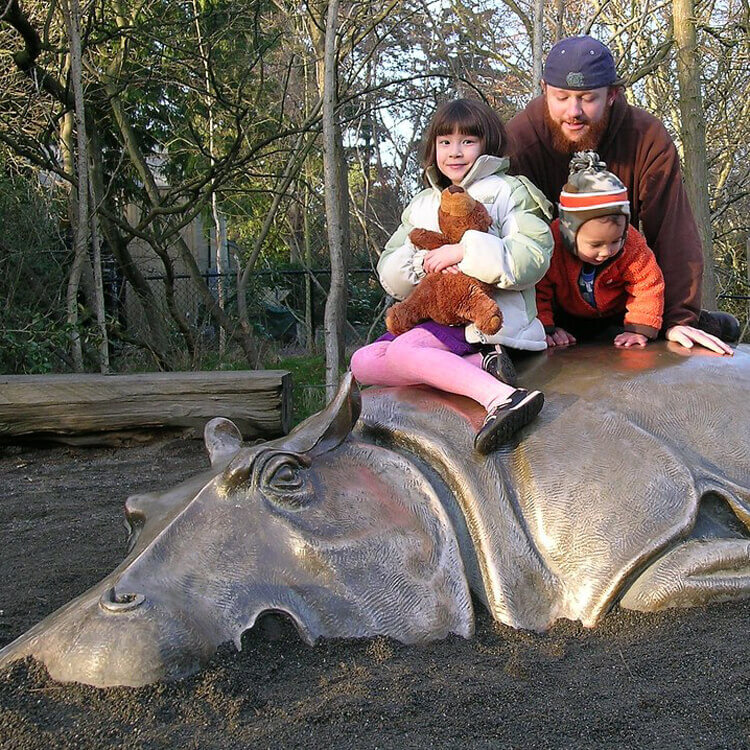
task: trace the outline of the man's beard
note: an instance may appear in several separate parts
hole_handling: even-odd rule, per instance
[[[600,120],[593,122],[586,122],[588,128],[581,138],[574,140],[569,139],[563,132],[561,125],[554,121],[551,117],[545,97],[544,104],[544,111],[545,121],[552,137],[552,145],[555,151],[566,154],[572,154],[579,151],[596,150],[600,143],[601,139],[609,124],[611,108],[607,106]]]

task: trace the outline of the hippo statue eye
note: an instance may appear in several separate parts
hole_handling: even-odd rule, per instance
[[[313,497],[312,486],[309,474],[310,460],[305,456],[297,454],[276,454],[271,456],[265,461],[260,470],[259,483],[260,490],[271,500],[287,507],[298,508],[303,506]]]

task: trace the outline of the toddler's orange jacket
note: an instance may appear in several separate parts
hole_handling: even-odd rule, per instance
[[[555,242],[554,251],[549,270],[536,287],[536,296],[539,319],[547,329],[555,326],[553,308],[560,308],[570,315],[585,318],[599,318],[624,313],[624,329],[655,339],[662,325],[664,302],[664,279],[654,256],[642,234],[629,224],[623,249],[612,259],[598,269],[594,283],[594,298],[598,307],[594,308],[585,301],[579,290],[578,281],[583,263],[563,246],[558,219],[551,226]]]

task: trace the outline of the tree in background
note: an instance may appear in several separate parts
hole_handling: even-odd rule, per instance
[[[68,338],[65,304],[66,273],[72,258],[61,240],[55,216],[65,209],[62,199],[56,206],[54,200],[31,174],[23,174],[0,156],[0,241],[0,371],[9,373],[52,372],[62,369],[72,369],[74,363],[67,350]]]
[[[205,312],[252,367],[260,361],[256,313],[265,271],[291,264],[304,273],[306,293],[298,314],[312,348],[313,295],[324,300],[330,285],[314,269],[327,267],[335,280],[328,319],[329,378],[341,367],[341,342],[375,336],[385,304],[373,288],[373,309],[356,331],[343,321],[343,300],[358,288],[342,268],[374,267],[380,247],[397,224],[401,207],[420,184],[419,138],[438,101],[458,95],[482,96],[506,119],[526,103],[538,85],[534,67],[558,37],[591,32],[614,49],[619,69],[629,79],[628,98],[662,118],[682,149],[686,115],[679,110],[678,47],[671,3],[503,2],[452,0],[445,2],[337,3],[311,2],[300,8],[282,0],[193,0],[177,3],[160,0],[102,0],[80,6],[80,67],[72,65],[75,32],[62,11],[75,8],[73,1],[11,0],[0,7],[1,154],[15,172],[81,196],[78,174],[88,164],[91,217],[78,240],[87,235],[79,293],[73,296],[82,315],[65,324],[73,343],[77,331],[87,366],[97,362],[96,350],[104,336],[96,323],[95,249],[99,246],[141,303],[145,329],[125,328],[110,316],[107,332],[116,343],[141,346],[161,368],[193,366],[200,361],[202,338],[196,322],[178,302],[178,285],[189,284]],[[720,301],[747,320],[745,301],[725,297],[747,295],[748,179],[748,7],[742,0],[695,3],[695,49],[703,91],[707,177],[698,179],[708,194]],[[197,216],[213,227],[215,253],[225,220],[235,281],[225,296],[208,285],[185,238]],[[71,290],[76,273],[68,228],[83,225],[76,212],[59,217],[62,267]],[[339,177],[324,174],[323,102],[338,151]],[[333,82],[325,89],[326,22],[330,20],[329,72]],[[331,230],[349,223],[350,244],[328,237]],[[325,199],[339,211],[337,222],[326,216]],[[685,139],[683,157],[696,151]],[[693,169],[684,158],[688,180]]]

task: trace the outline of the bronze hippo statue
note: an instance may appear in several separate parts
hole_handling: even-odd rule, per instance
[[[544,391],[548,400],[540,417],[509,446],[486,458],[472,451],[472,438],[484,414],[474,402],[426,388],[370,388],[361,396],[349,375],[333,402],[282,439],[246,447],[231,421],[216,418],[205,429],[212,469],[165,492],[134,495],[127,500],[126,513],[132,536],[132,551],[113,573],[0,651],[0,666],[30,654],[45,664],[54,679],[98,685],[138,685],[185,676],[201,668],[225,640],[240,645],[242,635],[266,611],[287,613],[304,639],[385,635],[408,643],[473,632],[472,591],[497,620],[514,627],[544,631],[558,618],[572,618],[592,627],[613,604],[646,611],[750,596],[750,349],[740,346],[732,359],[661,343],[633,351],[589,345],[532,355],[518,367],[521,383]]]

